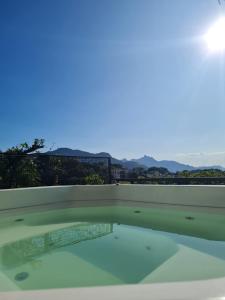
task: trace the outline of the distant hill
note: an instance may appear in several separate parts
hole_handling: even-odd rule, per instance
[[[110,154],[104,152],[93,154],[95,153],[92,153],[80,150],[73,150],[69,148],[58,148],[58,149],[51,151],[46,152],[46,154],[56,155],[71,156],[85,156],[102,157],[111,157]]]
[[[140,164],[144,165],[149,168],[152,167],[162,167],[167,169],[171,172],[174,172],[186,170],[191,171],[196,169],[195,167],[177,162],[175,161],[164,160],[158,161],[156,160],[152,157],[146,155],[139,159],[133,159],[132,161],[136,162]]]
[[[51,151],[46,152],[45,154],[53,155],[72,156],[89,156],[94,158],[97,157],[111,157],[112,163],[115,164],[119,164],[128,169],[132,169],[138,167],[150,168],[151,167],[160,167],[168,169],[171,172],[176,172],[186,170],[191,171],[199,169],[203,170],[206,169],[214,169],[225,170],[225,168],[224,168],[220,166],[208,166],[194,167],[190,165],[180,163],[175,161],[169,160],[163,160],[159,161],[155,159],[152,157],[145,155],[142,157],[138,159],[127,160],[127,159],[120,160],[112,157],[109,153],[104,152],[96,153],[91,153],[86,151],[78,150],[73,150],[69,148],[58,148],[58,149]]]
[[[58,148],[58,149],[51,151],[46,152],[45,154],[54,155],[71,156],[87,156],[95,158],[100,157],[111,157],[111,160],[113,164],[121,164],[121,160],[114,158],[108,153],[104,152],[96,153],[91,153],[86,151],[78,150],[73,150],[69,148]],[[137,166],[138,164],[136,163],[135,165]]]

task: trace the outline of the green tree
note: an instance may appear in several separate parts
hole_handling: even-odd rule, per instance
[[[104,180],[97,174],[92,174],[90,175],[85,177],[85,182],[86,184],[95,185],[104,184]]]
[[[168,171],[168,169],[161,167],[150,167],[152,168],[148,168],[147,173],[148,176],[154,176],[158,177],[163,176],[167,176],[172,175],[172,173]]]
[[[39,184],[39,175],[36,162],[35,157],[30,156],[30,154],[37,153],[38,150],[44,147],[44,139],[35,139],[33,143],[30,145],[26,142],[14,147],[10,148],[4,152],[0,152],[1,163],[0,164],[0,181],[1,187],[6,188],[12,188],[28,186],[34,186]]]

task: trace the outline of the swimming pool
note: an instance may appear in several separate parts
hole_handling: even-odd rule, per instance
[[[146,288],[153,291],[155,287],[160,286],[167,292],[169,286],[177,289],[177,296],[180,285],[201,286],[202,282],[208,285],[212,282],[215,290],[215,283],[225,279],[225,217],[223,205],[223,190],[216,187],[207,190],[204,197],[199,197],[201,188],[178,187],[179,197],[183,192],[183,197],[179,200],[170,198],[176,189],[153,187],[139,187],[132,186],[132,192],[128,199],[126,187],[110,186],[104,187],[76,187],[23,189],[0,192],[1,203],[0,236],[0,295],[17,295],[21,293],[21,297],[35,293],[39,290],[43,293],[60,289],[65,292],[70,290],[85,291],[98,287],[103,291],[103,287],[117,291],[119,286],[132,290],[134,286],[139,286],[142,290],[138,298],[144,297]],[[214,203],[210,202],[210,191],[214,192]],[[144,190],[140,195],[140,188]],[[135,197],[139,193],[139,200]],[[127,298],[129,293],[127,289]]]
[[[120,207],[116,208],[110,207],[74,208],[14,216],[0,221],[0,268],[2,277],[7,278],[8,286],[1,280],[0,287],[1,291],[78,287],[161,282],[172,282],[215,278],[225,276],[225,232],[221,231],[221,224],[225,225],[225,217],[189,212],[174,212],[169,210],[163,211],[154,209],[135,207]],[[214,224],[210,231],[204,230],[206,222]]]

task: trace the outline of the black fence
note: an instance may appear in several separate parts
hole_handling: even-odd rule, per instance
[[[112,182],[111,173],[111,157],[74,156],[65,156],[41,154],[29,155],[18,155],[0,154],[0,188],[2,189],[23,187],[42,186],[63,185],[86,184],[104,184]]]
[[[26,155],[17,155],[0,153],[0,189],[24,187],[41,186],[66,185],[87,184],[109,184],[113,183],[148,184],[163,184],[186,185],[190,184],[195,185],[225,185],[225,177],[184,177],[172,176],[132,178],[129,177],[129,172],[119,172],[119,179],[118,174],[114,171],[118,169],[118,165],[113,165],[111,162],[111,157],[81,156],[67,156],[40,154]]]
[[[142,184],[167,184],[172,185],[170,184],[179,185],[225,185],[225,177],[153,177],[149,178],[125,178],[117,179],[116,182],[119,183]]]

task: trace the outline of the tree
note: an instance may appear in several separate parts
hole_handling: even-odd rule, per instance
[[[38,185],[39,181],[39,175],[35,159],[29,154],[37,153],[38,150],[44,147],[44,139],[35,139],[33,143],[30,145],[26,142],[14,147],[10,148],[4,152],[0,152],[1,161],[0,166],[0,181],[1,187],[8,188],[12,188],[28,186],[33,186]]]
[[[147,175],[150,176],[160,177],[161,176],[167,176],[172,175],[168,170],[168,169],[161,167],[152,167],[147,170]]]
[[[38,151],[39,149],[44,148],[44,139],[35,139],[33,143],[29,146],[28,143],[25,142],[20,144],[20,145],[10,148],[4,152],[1,152],[1,154],[10,156],[17,156],[15,155],[21,156],[33,153]]]
[[[94,174],[90,175],[86,177],[85,178],[85,182],[86,184],[95,185],[104,184],[104,180],[97,174]]]

